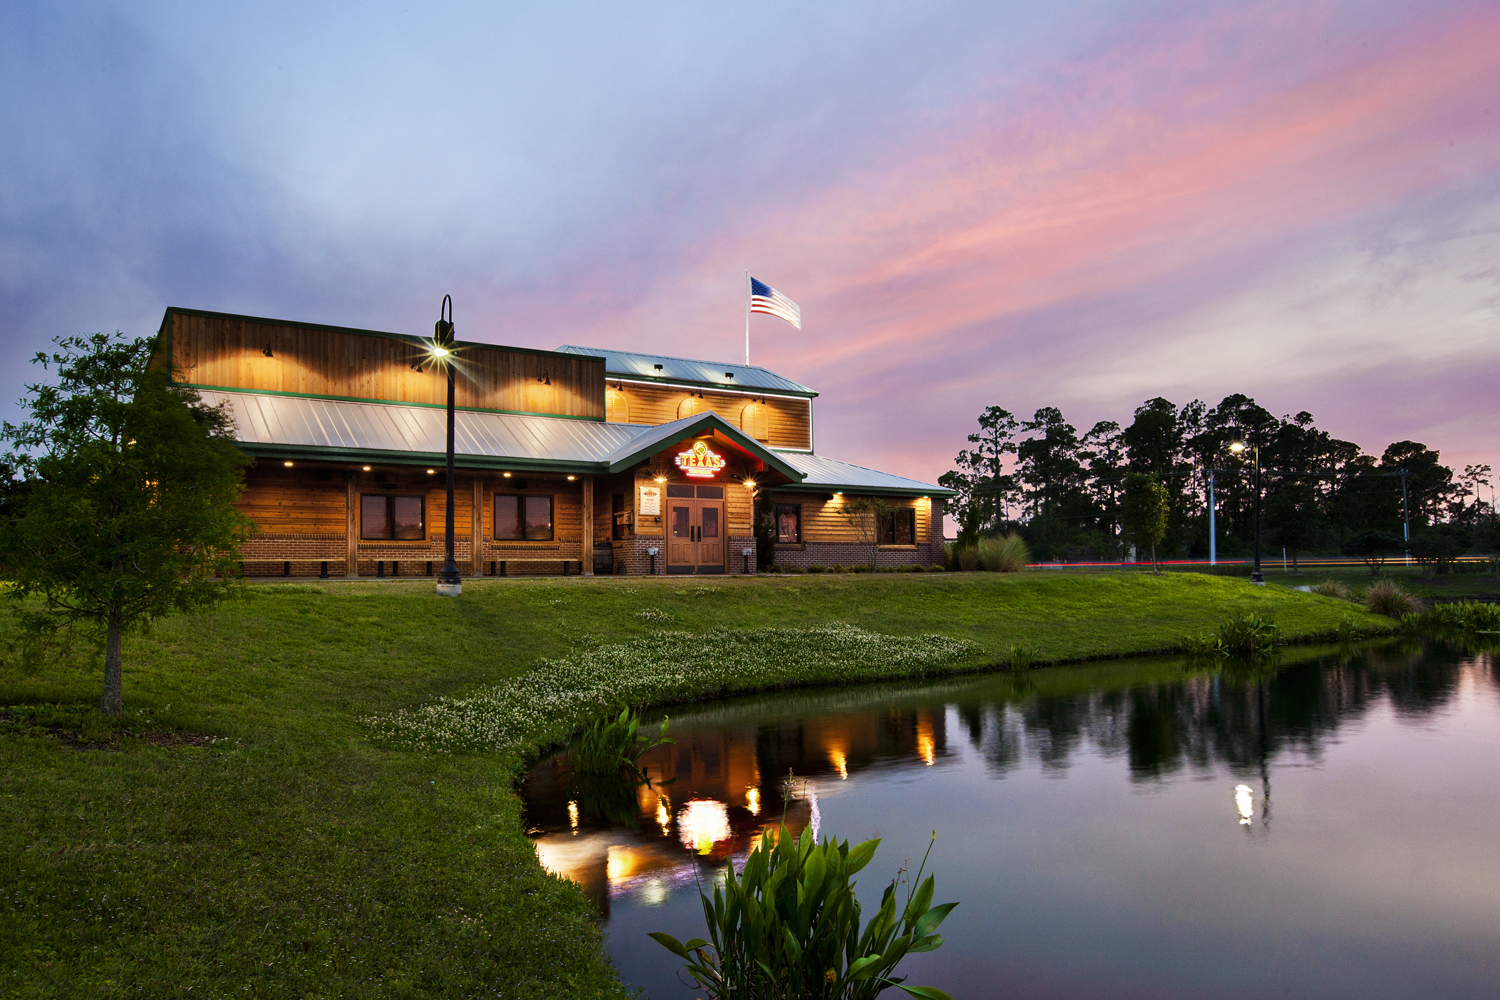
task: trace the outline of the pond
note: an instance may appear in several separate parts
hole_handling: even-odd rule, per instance
[[[883,844],[860,880],[866,913],[906,858],[920,859],[935,829],[936,900],[961,902],[944,926],[945,946],[902,964],[912,983],[940,987],[959,999],[996,996],[1047,998],[1468,997],[1500,995],[1500,698],[1495,655],[1409,641],[1344,650],[1288,652],[1275,670],[1252,675],[1191,669],[1178,660],[1127,661],[912,685],[788,693],[690,707],[671,716],[675,743],[644,758],[654,786],[614,792],[577,788],[559,757],[541,762],[524,781],[528,820],[542,864],[577,881],[601,908],[609,951],[624,980],[660,1000],[703,995],[678,982],[676,960],[645,935],[660,929],[683,939],[704,933],[698,893],[729,860],[739,866],[760,828],[777,823],[855,842],[879,836]]]

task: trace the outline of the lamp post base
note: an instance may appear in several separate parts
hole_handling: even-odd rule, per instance
[[[460,596],[462,591],[462,583],[460,574],[455,563],[450,559],[445,562],[437,578],[436,592],[439,596],[452,597]]]
[[[1265,580],[1263,574],[1258,571],[1254,571],[1251,576],[1251,584],[1258,586],[1265,586]]]

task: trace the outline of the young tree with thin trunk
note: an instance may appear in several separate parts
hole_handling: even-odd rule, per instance
[[[4,424],[0,434],[13,447],[6,460],[20,472],[27,487],[0,523],[0,552],[12,606],[26,631],[41,638],[71,627],[86,628],[103,640],[106,666],[101,710],[117,717],[122,709],[121,637],[167,614],[206,606],[228,595],[240,546],[254,528],[235,508],[247,459],[230,440],[228,414],[202,404],[193,390],[171,382],[170,372],[150,366],[155,340],[117,335],[57,338],[53,354],[39,353],[34,361],[57,373],[55,383],[27,385],[29,418],[18,425]]]
[[[1136,473],[1126,476],[1121,514],[1122,526],[1127,538],[1138,545],[1149,545],[1151,552],[1154,572],[1159,572],[1155,548],[1165,535],[1170,509],[1168,491],[1154,476]]]
[[[892,516],[897,508],[876,497],[860,497],[847,501],[841,506],[841,511],[846,521],[857,533],[863,543],[869,545],[871,554],[870,566],[872,570],[878,566],[878,547],[882,527]]]

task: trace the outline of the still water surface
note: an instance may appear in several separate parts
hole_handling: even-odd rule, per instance
[[[998,675],[917,686],[866,688],[735,700],[673,714],[674,744],[647,757],[650,775],[671,783],[610,796],[572,783],[562,759],[543,760],[524,782],[529,824],[544,865],[579,882],[604,912],[608,948],[624,980],[660,1000],[702,995],[677,982],[675,959],[644,935],[662,929],[684,939],[704,933],[697,889],[732,859],[738,868],[759,828],[768,823],[856,841],[879,836],[883,844],[860,881],[867,913],[904,859],[920,856],[937,830],[929,869],[937,873],[937,901],[961,901],[943,928],[946,945],[903,964],[913,983],[942,987],[959,1000],[997,996],[1043,998],[1500,997],[1500,697],[1495,656],[1407,643],[1303,658],[1260,680],[1185,671],[1180,662],[1155,660],[1034,672],[1029,682]]]

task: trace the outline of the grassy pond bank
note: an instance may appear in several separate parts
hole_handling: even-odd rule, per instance
[[[0,996],[218,996],[265,997],[626,996],[602,952],[590,902],[574,884],[544,872],[521,825],[514,785],[528,760],[611,703],[675,703],[752,690],[941,675],[995,665],[1020,641],[1044,663],[1165,651],[1241,612],[1271,617],[1288,640],[1331,634],[1347,619],[1370,631],[1393,625],[1347,602],[1224,577],[1047,573],[468,582],[460,600],[436,598],[431,581],[257,585],[213,612],[176,618],[126,645],[125,720],[114,728],[96,715],[101,666],[90,652],[28,666],[11,650],[0,679]]]

